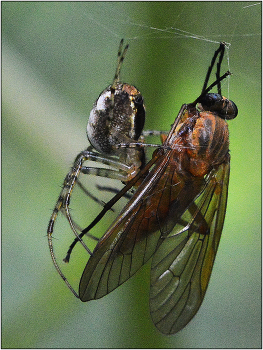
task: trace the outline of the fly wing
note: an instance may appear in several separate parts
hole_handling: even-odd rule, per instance
[[[170,150],[166,156],[159,160],[135,193],[132,198],[98,243],[84,270],[80,283],[79,290],[79,296],[82,301],[86,301],[100,298],[112,291],[128,279],[144,264],[149,260],[155,251],[162,232],[164,231],[168,234],[167,228],[172,226],[166,224],[171,206],[177,208],[177,213],[183,213],[185,209],[193,200],[200,189],[193,182],[189,197],[186,194],[187,188],[184,176],[179,174],[175,164],[171,164],[170,155]],[[173,217],[173,227],[176,222],[176,216]],[[198,184],[203,184],[203,181],[199,181]],[[165,229],[160,230],[161,226]]]
[[[198,310],[203,300],[207,288],[219,242],[223,226],[226,208],[230,166],[229,163],[229,156],[223,164],[222,163],[216,171],[212,170],[206,179],[206,184],[204,189],[183,214],[181,218],[167,237],[161,237],[158,243],[158,248],[153,257],[151,271],[150,304],[151,317],[156,327],[164,334],[172,334],[178,332],[191,320]]]
[[[112,291],[132,276],[153,254],[160,236],[160,232],[156,232],[148,237],[145,233],[153,224],[154,218],[146,214],[147,211],[148,201],[144,199],[150,194],[161,176],[165,172],[167,161],[157,165],[154,168],[156,173],[151,178],[151,170],[144,182],[138,189],[131,199],[100,240],[97,245],[92,255],[89,259],[84,270],[80,281],[79,290],[79,296],[82,301],[86,301],[100,298]]]

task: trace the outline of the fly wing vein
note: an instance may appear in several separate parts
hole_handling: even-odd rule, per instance
[[[150,216],[145,219],[145,214],[148,209],[147,202],[151,192],[155,190],[157,184],[165,172],[169,157],[161,159],[150,172],[143,183],[123,210],[113,223],[99,242],[87,264],[82,275],[79,288],[79,296],[82,301],[86,301],[100,298],[112,291],[134,274],[152,255],[156,249],[156,245],[160,235],[160,231],[156,230],[149,235],[142,235],[142,230],[141,226],[145,226],[145,234],[149,228],[156,215]],[[138,239],[138,235],[143,236]],[[158,206],[158,200],[156,205]]]
[[[227,190],[229,175],[229,159],[219,167],[211,176],[209,176],[204,189],[200,195],[185,212],[172,231],[160,244],[153,257],[151,274],[150,307],[152,319],[158,329],[165,334],[171,334],[175,333],[181,329],[189,322],[199,309],[206,291],[222,230],[226,206],[227,196]],[[191,222],[190,226],[187,226],[187,222]],[[186,225],[184,229],[182,222]]]

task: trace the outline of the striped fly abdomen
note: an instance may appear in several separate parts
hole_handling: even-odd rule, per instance
[[[192,130],[188,133],[187,142],[187,152],[189,159],[189,167],[188,169],[193,176],[205,176],[211,169],[211,168],[222,163],[229,151],[229,133],[227,123],[221,118],[214,113],[206,112],[200,112],[200,117],[198,117]]]

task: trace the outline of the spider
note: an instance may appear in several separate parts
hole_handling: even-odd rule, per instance
[[[120,180],[125,184],[131,180],[145,165],[145,151],[142,145],[144,141],[142,133],[145,121],[145,108],[142,95],[136,87],[128,84],[120,82],[120,72],[129,44],[123,48],[124,39],[120,41],[117,58],[117,66],[113,81],[113,83],[103,90],[94,104],[89,117],[87,127],[87,136],[91,145],[85,150],[78,154],[71,169],[64,179],[63,186],[50,219],[47,232],[50,251],[53,262],[58,272],[71,290],[75,293],[57,263],[53,248],[52,235],[57,217],[59,212],[65,215],[76,238],[71,247],[64,261],[68,262],[72,250],[75,244],[79,241],[89,254],[93,254],[79,235],[80,228],[73,220],[70,213],[69,206],[72,192],[76,184],[91,198],[103,205],[103,201],[100,201],[81,185],[78,179],[80,174],[92,175]],[[92,161],[110,166],[112,169],[101,167],[89,167],[82,165],[87,161]],[[160,132],[148,131],[144,135],[159,135]],[[120,145],[132,145],[129,147],[120,147]],[[97,238],[87,233],[91,237],[97,240]]]

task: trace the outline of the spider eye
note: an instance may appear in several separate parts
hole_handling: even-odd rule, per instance
[[[233,119],[237,116],[238,112],[238,110],[236,104],[232,101],[221,95],[217,93],[207,93],[200,101],[199,107],[201,110],[214,112],[220,117],[228,120]]]

